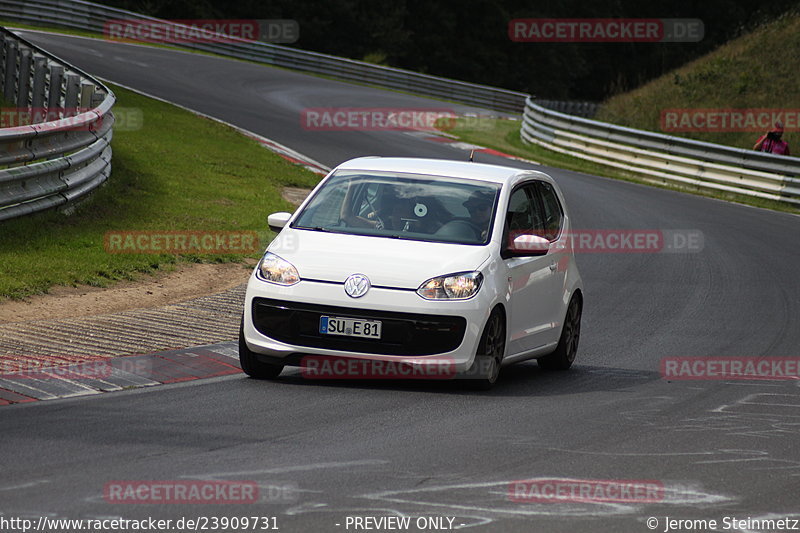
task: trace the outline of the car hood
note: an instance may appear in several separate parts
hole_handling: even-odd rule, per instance
[[[373,286],[416,289],[426,280],[438,276],[451,273],[476,270],[489,256],[489,247],[443,243],[437,243],[357,235],[350,235],[295,229],[287,227],[276,238],[269,247],[269,251],[292,263],[296,267],[301,278],[342,283],[349,275],[357,273],[366,275]]]

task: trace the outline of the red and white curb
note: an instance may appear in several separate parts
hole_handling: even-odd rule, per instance
[[[267,148],[290,162],[304,167],[314,173],[323,176],[327,175],[330,170],[330,168],[290,148],[275,141],[243,129],[229,125],[243,134],[257,141]]]
[[[412,136],[431,142],[435,142],[449,146],[455,149],[478,153],[485,153],[491,155],[513,160],[520,161],[536,165],[541,165],[540,162],[520,157],[490,148],[479,145],[461,141],[449,134],[442,132],[433,133],[425,131],[410,131],[405,134]]]
[[[114,391],[238,374],[242,372],[239,363],[237,342],[227,342],[216,344],[150,354],[119,357],[55,367],[45,367],[11,373],[0,374],[0,406],[6,405],[91,395]]]

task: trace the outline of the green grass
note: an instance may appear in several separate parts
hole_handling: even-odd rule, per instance
[[[800,69],[800,13],[788,13],[782,17],[724,45],[710,53],[630,92],[613,97],[603,104],[595,119],[636,128],[661,132],[660,116],[661,110],[675,108],[710,108],[714,109],[745,108],[800,109],[800,93],[797,89]],[[755,132],[698,132],[675,134],[682,136],[715,143],[751,149],[760,133]],[[783,135],[794,152],[800,152],[800,134],[788,131]]]
[[[480,119],[458,119],[454,128],[448,129],[447,133],[453,135],[462,141],[490,148],[534,161],[543,165],[589,174],[645,184],[671,190],[689,192],[703,196],[779,211],[794,213],[800,213],[800,209],[780,202],[730,193],[709,191],[692,188],[667,185],[644,180],[630,173],[623,172],[618,169],[550,150],[538,145],[524,143],[520,137],[520,122],[512,120],[482,118]]]
[[[19,298],[46,292],[54,285],[80,285],[105,286],[114,281],[134,279],[140,274],[172,269],[180,261],[206,262],[243,261],[246,255],[186,255],[118,254],[106,253],[103,234],[110,231],[192,230],[203,231],[257,231],[262,248],[272,235],[267,228],[266,217],[270,212],[293,209],[279,194],[282,186],[312,187],[319,180],[316,175],[279,157],[233,129],[170,105],[150,99],[112,85],[120,106],[142,109],[144,120],[141,130],[114,132],[112,174],[106,184],[78,206],[72,215],[51,211],[0,223],[0,299]]]

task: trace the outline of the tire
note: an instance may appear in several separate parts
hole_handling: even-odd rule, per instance
[[[490,390],[495,384],[499,376],[500,368],[505,351],[506,337],[506,327],[504,315],[499,309],[494,309],[484,329],[472,367],[468,371],[465,380],[467,387],[473,390]]]
[[[539,366],[544,369],[549,370],[558,370],[563,371],[569,369],[575,360],[580,337],[580,326],[582,311],[582,301],[580,295],[576,294],[571,298],[565,318],[559,342],[554,352],[538,359],[537,360]]]
[[[243,317],[240,325],[239,340],[239,356],[241,368],[249,377],[257,379],[274,379],[278,377],[284,368],[284,365],[270,364],[259,361],[255,353],[248,348],[244,338],[243,327]]]

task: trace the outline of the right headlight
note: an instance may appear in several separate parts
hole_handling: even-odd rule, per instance
[[[472,297],[477,293],[481,286],[483,277],[480,272],[463,272],[438,277],[430,279],[423,283],[416,291],[422,298],[433,300],[459,300],[468,299]]]
[[[293,264],[268,251],[261,260],[256,271],[257,277],[265,281],[286,286],[294,285],[300,281],[299,273]]]

